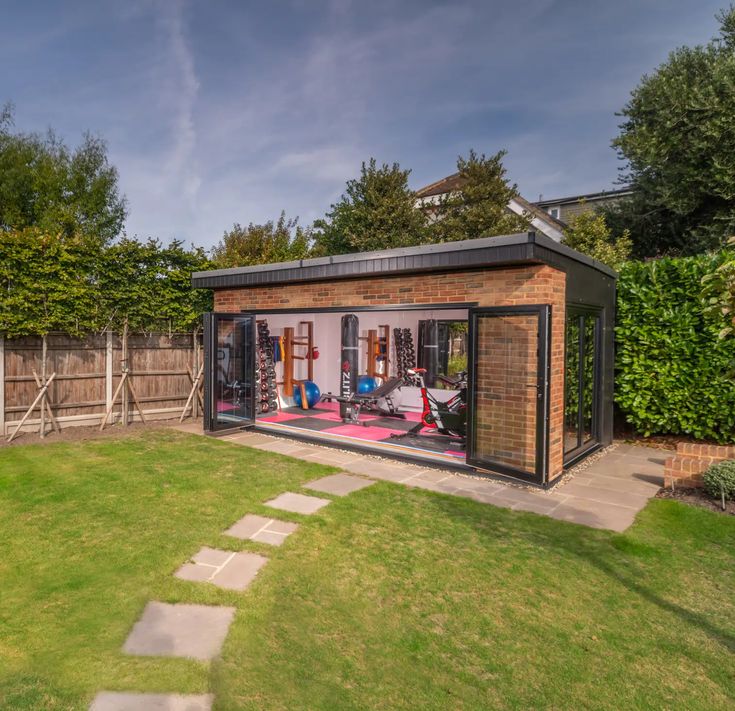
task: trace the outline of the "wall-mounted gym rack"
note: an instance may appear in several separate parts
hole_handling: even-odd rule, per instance
[[[359,337],[359,340],[367,343],[367,353],[366,374],[371,377],[386,380],[390,377],[390,325],[379,325],[377,329],[371,329],[367,331],[367,335]],[[381,362],[385,363],[381,369],[378,365]]]

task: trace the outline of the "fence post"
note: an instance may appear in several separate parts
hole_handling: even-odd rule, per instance
[[[106,333],[105,358],[106,369],[105,372],[105,412],[109,409],[112,403],[113,391],[113,348],[114,344],[112,331],[108,330]]]
[[[195,379],[199,370],[199,359],[198,336],[198,327],[193,328],[193,372]],[[192,415],[195,420],[199,417],[199,402],[198,393],[197,391],[192,403]]]
[[[5,339],[3,335],[0,335],[0,436],[4,437],[5,433]]]

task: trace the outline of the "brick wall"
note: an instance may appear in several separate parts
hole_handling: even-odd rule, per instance
[[[693,443],[678,443],[675,455],[666,459],[664,474],[664,486],[695,487],[701,487],[703,475],[710,465],[716,462],[735,458],[735,446],[724,446]]]
[[[562,474],[563,462],[562,434],[563,430],[563,405],[565,294],[565,274],[547,265],[530,265],[519,267],[457,272],[435,273],[412,276],[405,275],[262,287],[215,290],[215,311],[236,312],[253,309],[273,311],[292,308],[346,307],[412,304],[445,304],[476,301],[480,306],[504,306],[530,304],[552,304],[549,468],[551,479]]]
[[[536,316],[523,314],[518,316],[479,318],[477,326],[477,356],[476,405],[477,453],[479,457],[486,457],[533,472],[535,468],[537,391],[533,386],[537,383],[538,370],[537,365],[538,329]]]

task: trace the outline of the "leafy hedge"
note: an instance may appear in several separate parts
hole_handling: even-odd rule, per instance
[[[702,295],[702,277],[711,273],[727,258],[725,253],[685,258],[668,258],[647,262],[627,262],[621,269],[618,285],[616,401],[630,423],[643,434],[686,434],[722,442],[735,442],[735,339],[717,337],[727,324],[725,315],[707,308],[706,298]]]

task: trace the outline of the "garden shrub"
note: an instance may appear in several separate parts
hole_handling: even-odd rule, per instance
[[[725,499],[735,499],[735,460],[729,460],[718,462],[710,466],[704,474],[703,478],[703,482],[705,490],[709,495],[715,498],[719,498],[724,494]]]
[[[683,258],[667,258],[646,262],[627,262],[621,269],[618,284],[618,306],[616,336],[616,401],[630,424],[643,434],[686,434],[723,443],[733,441],[735,433],[735,380],[732,375],[735,358],[735,337],[720,338],[727,319],[720,311],[708,309],[702,286],[703,277],[714,272],[727,257],[724,253]]]

